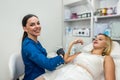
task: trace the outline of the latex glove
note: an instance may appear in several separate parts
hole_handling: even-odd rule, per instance
[[[61,49],[58,49],[56,53],[58,54],[56,55],[62,55],[64,57],[65,52],[64,52],[63,48],[59,48]]]

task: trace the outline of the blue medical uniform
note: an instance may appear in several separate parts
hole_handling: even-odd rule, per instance
[[[22,56],[25,67],[25,75],[23,80],[33,80],[39,76],[45,73],[45,69],[49,70],[51,71],[56,69],[56,67],[64,63],[64,61],[62,57],[61,56],[57,56],[52,58],[47,58],[46,55],[47,57],[47,53],[46,51],[42,46],[39,41],[37,42],[36,42],[31,39],[27,37],[26,37],[22,43]]]

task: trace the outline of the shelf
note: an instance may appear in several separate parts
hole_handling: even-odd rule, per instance
[[[93,17],[97,19],[101,19],[104,18],[102,19],[107,18],[113,18],[120,17],[120,15],[108,15],[106,16],[95,16]],[[65,19],[64,22],[75,21],[86,20],[90,20],[92,18],[90,17],[86,18],[82,18],[72,19]]]
[[[98,19],[101,18],[111,18],[120,17],[120,15],[108,15],[106,16],[95,16],[93,17]]]
[[[86,20],[90,20],[92,18],[89,17],[87,18],[83,18],[71,19],[65,19],[64,22],[76,21]]]

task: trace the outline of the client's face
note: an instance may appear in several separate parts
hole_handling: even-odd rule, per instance
[[[96,48],[101,49],[105,49],[107,46],[107,42],[106,44],[107,41],[105,36],[103,35],[98,35],[93,42],[93,47]]]

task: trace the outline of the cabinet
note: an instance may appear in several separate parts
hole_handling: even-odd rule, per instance
[[[110,37],[114,40],[120,40],[120,30],[119,32],[120,26],[119,28],[120,22],[119,23],[120,19],[120,15],[118,11],[117,13],[118,6],[117,8],[117,4],[119,3],[119,0],[93,0],[93,5],[96,12],[97,10],[97,14],[94,14],[94,24],[93,28],[95,29],[100,26],[101,26],[101,30],[102,28],[104,32],[105,31],[105,27],[108,28],[109,28],[109,33],[108,33]],[[96,31],[94,30],[93,30],[94,32]],[[95,32],[94,35],[95,37]]]
[[[75,38],[80,37],[84,40],[85,44],[83,45],[85,45],[92,42],[93,37],[94,38],[97,25],[102,26],[103,24],[103,26],[107,24],[109,26],[110,30],[110,36],[111,38],[116,40],[120,40],[120,33],[119,31],[120,27],[119,29],[120,21],[119,23],[120,19],[120,14],[117,14],[117,10],[116,12],[118,0],[63,0],[63,46],[66,47],[69,42]],[[89,29],[89,36],[83,36],[79,34],[79,30],[78,32],[77,30],[86,29],[86,28]],[[102,29],[105,27],[101,28],[103,27],[100,28]],[[76,30],[76,34],[75,31],[75,29]]]
[[[63,45],[66,49],[67,47],[67,46],[71,41],[72,40],[78,37],[82,37],[82,39],[84,39],[85,44],[83,45],[89,44],[87,43],[91,43],[93,35],[91,32],[94,32],[92,31],[93,29],[92,30],[93,22],[93,17],[92,6],[90,2],[90,0],[63,0],[63,15],[64,13],[63,18]]]

